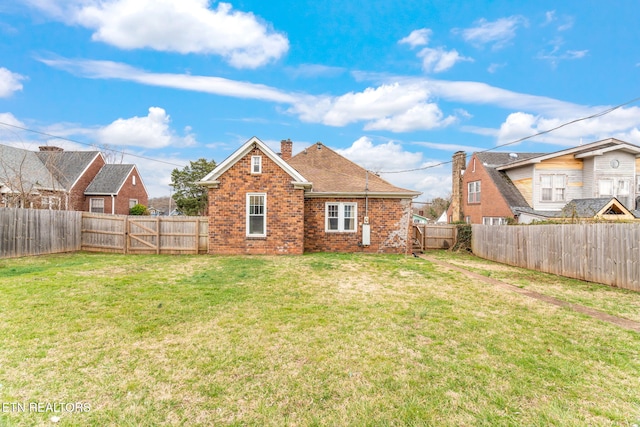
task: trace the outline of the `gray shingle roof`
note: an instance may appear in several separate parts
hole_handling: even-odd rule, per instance
[[[59,190],[65,189],[64,185],[56,179],[52,173],[47,169],[36,153],[28,150],[12,147],[4,145],[0,145],[0,184],[19,192],[26,192],[37,191],[38,189]]]
[[[100,152],[96,151],[56,151],[52,152],[47,151],[35,153],[42,162],[51,172],[58,181],[63,185],[66,190],[70,190],[72,186]]]
[[[85,191],[85,194],[98,195],[108,195],[117,194],[127,178],[135,166],[130,164],[108,164],[103,166],[94,179],[89,185]]]

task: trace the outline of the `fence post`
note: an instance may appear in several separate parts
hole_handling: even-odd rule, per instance
[[[157,216],[156,219],[156,228],[157,226],[156,233],[156,254],[160,254],[161,252],[160,248],[161,236],[161,229],[160,231],[161,225],[161,220],[159,216]]]
[[[124,254],[128,254],[129,250],[129,243],[130,225],[128,216],[124,216],[124,225],[123,229],[124,237],[123,252]]]

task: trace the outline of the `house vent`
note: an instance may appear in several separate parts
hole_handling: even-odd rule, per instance
[[[518,154],[516,153],[509,153],[509,157],[512,159],[516,159],[518,158]]]

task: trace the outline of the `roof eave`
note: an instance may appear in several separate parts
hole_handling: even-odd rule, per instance
[[[305,197],[312,198],[362,198],[366,197],[375,198],[410,198],[412,199],[422,194],[421,192],[314,192],[310,191],[305,193]]]

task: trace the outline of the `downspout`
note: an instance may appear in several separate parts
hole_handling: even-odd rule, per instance
[[[111,198],[112,210],[112,214],[115,214],[115,197],[112,193]]]

